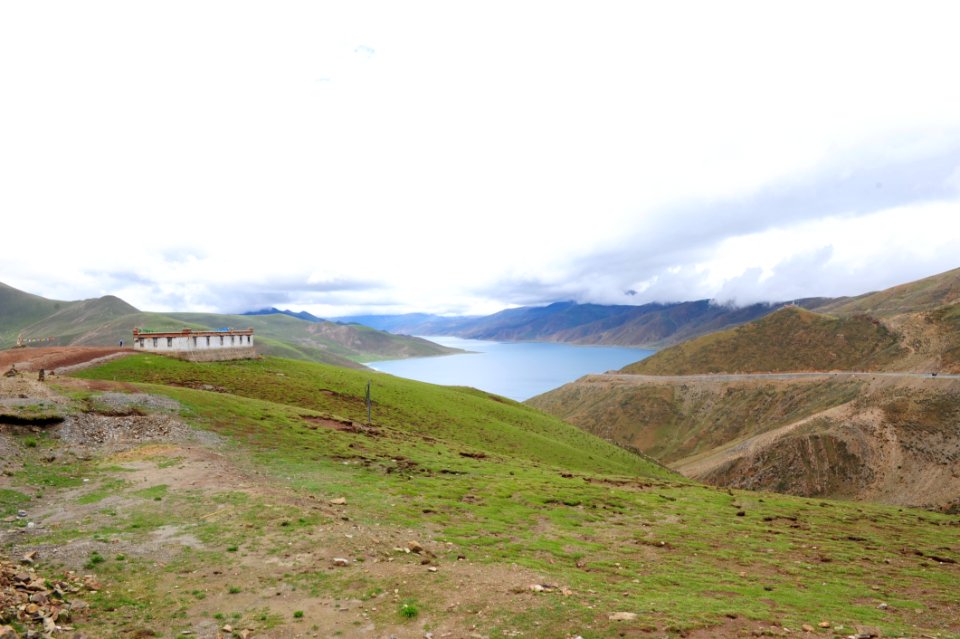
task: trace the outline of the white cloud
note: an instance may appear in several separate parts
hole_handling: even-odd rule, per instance
[[[764,280],[738,280],[737,296],[767,295],[782,278],[764,248],[820,217],[850,216],[847,224],[822,222],[836,236],[821,281],[806,277],[810,291],[841,281],[868,284],[878,262],[899,264],[890,284],[916,275],[913,263],[939,268],[959,234],[952,223],[935,228],[926,208],[954,178],[941,165],[960,166],[960,84],[952,81],[960,44],[953,32],[960,10],[948,2],[888,3],[629,3],[326,3],[174,2],[155,7],[119,2],[4,4],[0,15],[0,80],[7,98],[0,105],[0,209],[12,223],[42,237],[43,260],[34,242],[7,243],[0,259],[0,281],[64,299],[117,292],[144,308],[232,306],[225,292],[262,287],[262,300],[282,281],[301,296],[285,301],[331,314],[341,304],[434,310],[488,309],[561,295],[621,303],[629,287],[644,295],[719,296],[747,269],[762,269]],[[844,237],[865,238],[885,210],[897,210],[875,247],[909,235],[920,259],[898,260]],[[896,183],[896,197],[866,193],[844,176],[883,175],[883,167],[916,171]],[[776,203],[782,209],[738,211],[730,202],[759,201],[771,190],[805,197]],[[823,210],[815,180],[839,184],[829,204],[848,203],[850,211]],[[823,248],[805,236],[793,239],[785,260]],[[312,290],[317,282],[356,284],[355,292]],[[925,183],[925,173],[940,175],[938,187]]]

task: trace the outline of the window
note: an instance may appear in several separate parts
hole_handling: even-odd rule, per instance
[[[139,338],[139,345],[142,349],[144,346],[144,338]]]
[[[158,338],[152,338],[152,344],[154,348],[156,348],[158,344]]]
[[[235,336],[232,336],[231,334],[231,345],[235,344]]]
[[[206,344],[209,348],[210,344],[210,336],[206,336]]]
[[[168,348],[172,348],[173,344],[173,338],[171,337],[167,337],[166,339]]]
[[[195,335],[192,339],[193,345],[195,348],[197,345],[197,338]]]
[[[224,338],[221,334],[221,336],[219,336],[220,344],[221,346],[224,345]]]

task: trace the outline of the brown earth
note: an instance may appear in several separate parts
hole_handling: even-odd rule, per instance
[[[70,346],[66,347],[15,348],[0,351],[0,375],[14,366],[19,370],[35,372],[39,370],[65,372],[86,365],[92,365],[110,358],[132,354],[134,350],[129,348],[83,347]]]
[[[850,498],[955,511],[960,508],[960,378],[886,374],[809,375],[805,376],[670,376],[593,375],[531,400],[531,404],[612,441],[648,453],[688,477],[716,485],[801,495]]]

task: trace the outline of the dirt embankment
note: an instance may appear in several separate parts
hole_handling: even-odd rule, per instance
[[[64,373],[84,366],[93,365],[111,358],[133,354],[133,349],[125,348],[83,347],[44,347],[40,348],[17,348],[0,351],[0,375],[13,367],[20,371],[38,372],[41,368],[48,372],[53,371]]]
[[[591,376],[539,398],[533,404],[604,438],[645,451],[690,478],[717,485],[808,496],[841,497],[948,510],[960,510],[960,380],[915,376],[809,377],[794,379],[739,379],[707,381],[677,378],[638,382],[627,376]]]

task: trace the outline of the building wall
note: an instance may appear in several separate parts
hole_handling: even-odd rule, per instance
[[[220,334],[215,333],[211,334],[164,335],[154,336],[148,334],[134,337],[134,349],[155,352],[201,351],[219,349],[253,348],[253,335],[234,335],[227,333]]]

